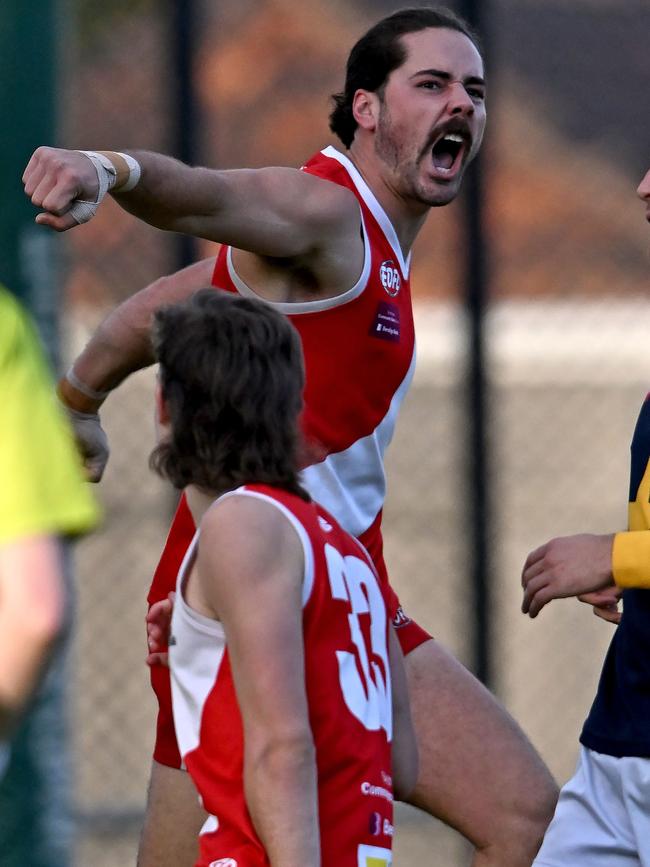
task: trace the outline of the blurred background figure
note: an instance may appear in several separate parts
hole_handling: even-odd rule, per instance
[[[97,508],[82,477],[80,462],[68,426],[53,396],[53,386],[34,331],[23,310],[5,288],[0,286],[0,509],[0,864],[42,866],[69,864],[68,853],[57,852],[58,831],[48,823],[65,792],[39,787],[44,780],[34,771],[40,762],[57,755],[63,747],[61,732],[63,707],[46,702],[51,677],[56,677],[58,664],[45,674],[67,627],[66,582],[62,539],[88,531],[96,522]],[[27,736],[40,705],[47,706],[51,718],[39,727],[44,739]],[[31,787],[25,788],[21,776],[31,775]],[[34,709],[24,716],[33,699]]]

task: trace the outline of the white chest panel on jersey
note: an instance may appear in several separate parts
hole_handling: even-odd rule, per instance
[[[398,414],[404,398],[410,386],[415,370],[416,356],[414,351],[408,372],[392,399],[387,413],[372,433],[356,441],[346,450],[330,454],[322,461],[308,467],[302,471],[302,482],[312,497],[330,512],[347,532],[356,537],[361,536],[370,526],[383,506],[386,492],[384,465],[384,454],[393,437]]]

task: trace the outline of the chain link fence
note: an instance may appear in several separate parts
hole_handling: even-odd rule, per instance
[[[486,318],[488,356],[492,589],[495,689],[536,745],[560,782],[572,772],[580,726],[588,710],[611,629],[577,602],[555,603],[534,623],[519,615],[521,566],[528,551],[553,536],[580,531],[610,532],[625,526],[629,443],[637,410],[650,382],[647,303],[650,238],[633,188],[645,165],[650,117],[639,117],[648,88],[647,45],[650,11],[645,3],[575,2],[495,0],[491,17],[490,131],[486,142],[491,299]],[[77,864],[107,867],[134,863],[152,744],[155,709],[144,660],[145,595],[173,509],[172,493],[146,469],[153,440],[151,372],[135,375],[107,403],[103,416],[112,446],[112,460],[98,492],[107,514],[102,530],[80,544],[75,555],[79,597],[72,691],[79,838]],[[414,253],[420,365],[390,452],[386,532],[388,562],[404,606],[464,661],[471,662],[473,620],[466,530],[473,491],[466,489],[465,412],[466,319],[458,295],[465,254],[459,206],[434,211]],[[202,163],[224,165],[298,164],[328,141],[326,96],[338,89],[348,48],[371,21],[400,4],[332,1],[326,14],[316,0],[246,0],[216,3],[197,3],[195,84],[200,110],[198,145]],[[168,5],[149,2],[102,4],[69,0],[63,41],[62,144],[82,148],[146,148],[169,151],[173,140],[173,21]],[[175,241],[110,206],[85,228],[66,236],[67,267],[64,353],[71,357],[107,309],[176,265]],[[467,848],[455,835],[413,810],[398,815],[396,864],[454,867],[468,862]],[[568,50],[583,39],[593,53]],[[608,62],[592,61],[599,50]]]

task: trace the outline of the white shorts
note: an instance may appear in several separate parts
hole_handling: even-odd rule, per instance
[[[650,867],[650,759],[638,758],[618,758],[597,753],[582,747],[575,776],[562,788],[555,813],[533,867],[640,867]]]

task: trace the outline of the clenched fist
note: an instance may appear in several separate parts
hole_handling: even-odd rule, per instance
[[[26,168],[22,178],[26,194],[35,206],[42,209],[35,219],[38,224],[48,226],[56,231],[62,232],[90,218],[106,191],[106,186],[102,194],[98,170],[90,157],[79,151],[47,147],[39,147],[32,156]]]

